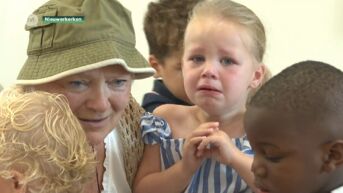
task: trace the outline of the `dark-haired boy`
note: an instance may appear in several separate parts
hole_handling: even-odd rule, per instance
[[[183,50],[183,42],[184,32],[188,22],[188,16],[195,4],[202,0],[157,0],[159,1],[149,3],[147,12],[144,21],[144,30],[149,46],[149,64],[156,70],[153,90],[150,92],[145,94],[143,99],[142,106],[146,111],[151,112],[157,107],[163,104],[171,104],[190,105],[190,102],[185,92],[183,84],[183,79],[181,69],[181,61]]]
[[[274,77],[263,86],[252,99],[248,105],[245,120],[245,126],[248,138],[255,153],[252,169],[255,176],[255,182],[262,192],[279,193],[317,193],[342,192],[343,180],[343,72],[325,63],[314,61],[304,61],[290,66]]]

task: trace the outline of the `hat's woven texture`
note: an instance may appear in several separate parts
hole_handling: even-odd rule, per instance
[[[130,97],[130,101],[124,112],[117,128],[119,131],[121,139],[123,148],[123,159],[125,167],[126,176],[130,186],[132,187],[133,181],[143,154],[144,144],[141,136],[140,125],[140,119],[144,112],[144,110],[136,101],[131,95]]]

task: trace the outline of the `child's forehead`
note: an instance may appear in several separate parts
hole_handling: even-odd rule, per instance
[[[252,129],[253,130],[261,130],[265,129],[272,130],[279,130],[292,132],[295,130],[300,133],[307,127],[312,126],[306,117],[292,112],[286,112],[281,110],[275,109],[257,107],[253,107],[249,106],[246,112],[245,117],[245,125],[248,131]],[[299,130],[299,127],[304,128]]]
[[[248,107],[245,117],[245,125],[246,131],[248,135],[250,134],[254,136],[266,135],[266,138],[278,137],[291,140],[305,137],[309,140],[318,141],[322,141],[329,140],[332,133],[332,129],[335,128],[335,124],[327,120],[314,120],[312,116],[308,114],[304,113],[296,112],[288,112],[280,110],[267,108]]]
[[[208,18],[195,18],[190,21],[185,33],[184,42],[186,48],[189,44],[189,43],[196,40],[201,41],[215,39],[219,36],[223,43],[225,42],[229,46],[238,46],[252,54],[254,49],[254,41],[250,30],[245,27],[234,20],[221,18],[212,16]]]
[[[183,46],[181,47],[177,48],[179,49],[174,49],[170,50],[164,59],[168,59],[172,58],[181,59],[183,54]]]
[[[205,28],[212,29],[218,29],[220,25],[221,26],[224,25],[228,25],[241,31],[248,31],[248,29],[239,23],[239,22],[232,18],[226,18],[219,16],[215,15],[211,15],[207,16],[203,15],[205,16],[201,16],[195,17],[190,20],[186,29],[186,32],[190,30],[197,30],[193,28],[197,28],[201,27],[203,29],[207,29]]]

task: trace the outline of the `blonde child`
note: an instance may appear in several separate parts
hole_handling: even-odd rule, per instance
[[[250,170],[252,162],[253,154],[243,128],[243,117],[248,96],[251,90],[258,87],[264,76],[264,67],[262,63],[265,47],[265,34],[263,25],[257,16],[247,7],[229,0],[208,0],[196,5],[185,32],[183,63],[182,67],[185,89],[188,97],[195,106],[163,105],[154,111],[155,116],[147,113],[142,119],[142,133],[146,146],[142,162],[136,178],[134,191],[137,193],[148,192],[178,193],[183,192],[191,193],[214,192],[245,192],[258,191],[253,185],[253,175]]]
[[[89,180],[95,171],[95,165],[94,156],[91,149],[87,143],[85,134],[78,121],[74,116],[69,107],[66,98],[61,95],[55,95],[44,92],[36,92],[24,93],[17,89],[11,88],[6,90],[2,91],[0,98],[0,188],[2,193],[78,193],[82,191],[83,184]]]
[[[255,176],[255,183],[263,192],[276,193],[343,193],[343,187],[343,103],[343,72],[329,64],[317,61],[302,61],[287,68],[273,78],[259,90],[248,105],[244,122],[248,138],[255,153],[252,169]]]

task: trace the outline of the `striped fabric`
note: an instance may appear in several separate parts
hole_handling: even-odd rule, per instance
[[[185,193],[250,193],[252,192],[244,181],[238,176],[237,172],[230,167],[214,160],[215,159],[206,159],[201,167],[197,170],[185,191]],[[143,139],[145,144],[160,144],[161,159],[162,170],[165,170],[174,164],[182,158],[182,149],[185,139],[172,139],[171,129],[170,128],[166,121],[149,113],[145,113],[141,120],[141,130]],[[253,152],[246,137],[231,139],[236,146],[236,147],[246,154],[253,155]]]

